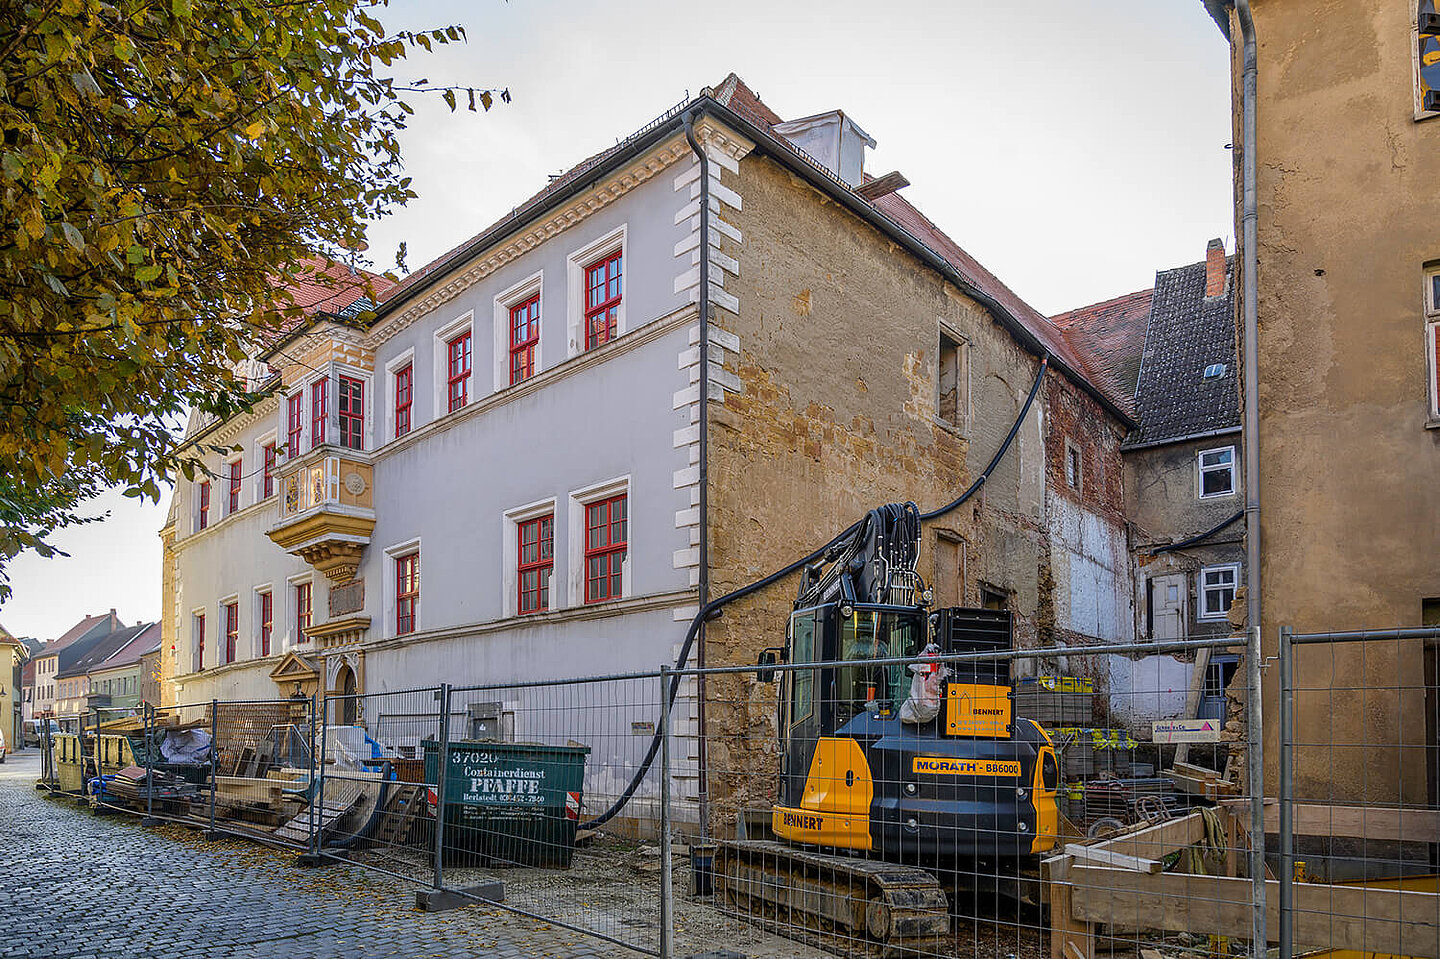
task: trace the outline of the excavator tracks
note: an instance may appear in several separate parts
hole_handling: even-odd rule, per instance
[[[949,902],[936,877],[923,870],[896,864],[828,854],[771,841],[734,841],[720,844],[715,869],[716,901],[723,910],[744,917],[778,933],[840,955],[868,959],[883,959],[918,954],[942,954],[950,933]]]

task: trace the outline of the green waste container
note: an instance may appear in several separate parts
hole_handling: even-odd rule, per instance
[[[485,741],[451,741],[445,786],[445,851],[449,857],[477,858],[486,863],[569,868],[574,849],[588,746],[556,746]],[[423,742],[426,782],[438,782],[438,745],[433,739]]]

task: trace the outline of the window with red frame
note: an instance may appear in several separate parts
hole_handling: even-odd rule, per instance
[[[585,310],[586,350],[593,349],[613,339],[617,334],[618,312],[622,297],[622,251],[617,251],[585,269]]]
[[[510,312],[511,346],[511,370],[510,381],[511,385],[524,381],[535,374],[540,328],[540,298],[538,293],[528,300],[511,308]]]
[[[274,471],[277,464],[277,451],[275,443],[267,443],[262,448],[263,468],[262,491],[262,498],[267,499],[274,495]]]
[[[553,543],[554,521],[553,514],[517,523],[518,559],[517,565],[518,579],[518,612],[522,614],[548,610],[550,583],[553,570]]]
[[[225,603],[225,657],[223,663],[234,663],[236,649],[240,644],[240,603]]]
[[[585,603],[594,603],[622,597],[623,589],[623,566],[627,550],[627,495],[622,495],[586,505],[585,576]]]
[[[302,424],[302,393],[297,393],[287,399],[287,437],[286,452],[287,458],[293,458],[300,455]]]
[[[296,613],[296,643],[302,643],[307,640],[303,631],[311,626],[312,614],[312,583],[304,582],[295,585]]]
[[[194,618],[194,626],[196,641],[194,650],[193,671],[198,672],[204,668],[204,656],[206,625],[206,616],[198,613]]]
[[[397,439],[411,430],[411,414],[413,398],[413,365],[407,365],[394,374],[395,403],[394,434]]]
[[[396,635],[408,634],[416,630],[416,617],[419,594],[419,554],[417,552],[396,558]]]
[[[273,628],[273,596],[271,592],[262,592],[260,596],[260,657],[270,656]]]
[[[210,504],[210,485],[209,481],[204,481],[199,484],[199,496],[198,519],[197,528],[202,530],[208,527],[208,516]]]
[[[465,406],[468,401],[468,387],[471,369],[471,333],[468,331],[448,342],[448,411],[453,412]]]
[[[311,387],[311,450],[326,442],[326,421],[328,414],[328,379],[315,382]]]
[[[240,496],[243,473],[242,468],[242,460],[237,459],[229,464],[229,480],[227,506],[227,515],[236,512],[240,507]]]
[[[345,448],[355,450],[363,450],[364,446],[363,432],[364,426],[364,380],[346,376],[340,376],[338,414],[340,438],[340,445]]]

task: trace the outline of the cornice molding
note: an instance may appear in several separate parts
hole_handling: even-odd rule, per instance
[[[757,144],[726,126],[707,114],[702,116],[693,126],[697,139],[708,146],[712,146],[725,156],[737,162],[754,150]]]
[[[472,258],[468,267],[449,276],[403,310],[377,323],[369,332],[367,347],[376,348],[450,300],[455,298],[513,259],[574,226],[689,154],[690,149],[682,134],[670,139],[583,196],[550,213],[501,244],[490,248]]]

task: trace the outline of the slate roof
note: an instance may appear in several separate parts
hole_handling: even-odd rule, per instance
[[[124,627],[113,609],[105,614],[87,616],[83,618],[58,638],[49,642],[34,655],[37,657],[52,655],[65,649],[83,638],[103,635]]]
[[[1205,298],[1206,264],[1201,262],[1157,273],[1135,397],[1135,407],[1141,426],[1126,439],[1125,448],[1145,445],[1241,427],[1234,319],[1234,257],[1227,259],[1227,284],[1223,294]],[[1213,379],[1203,379],[1203,371],[1212,364],[1225,364],[1225,374]]]
[[[1088,359],[1093,374],[1102,382],[1108,393],[1118,398],[1128,413],[1135,414],[1134,399],[1154,291],[1148,288],[1057,315],[1051,319]]]

